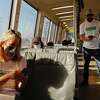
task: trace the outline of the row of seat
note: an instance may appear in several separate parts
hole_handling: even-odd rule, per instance
[[[42,49],[32,49],[34,48],[29,49],[25,49],[21,51],[22,56],[23,56],[27,59],[32,59],[34,58],[36,60],[42,58],[47,58],[51,59],[55,61],[57,61],[64,65],[64,66],[66,69],[68,73],[68,77],[66,78],[62,87],[58,89],[53,88],[55,87],[50,87],[48,90],[51,97],[52,98],[54,99],[52,100],[73,100],[74,93],[76,80],[76,57],[75,59],[76,55],[76,52],[74,50],[74,46],[73,49],[64,48],[60,47],[59,49],[50,48]]]
[[[48,90],[50,97],[54,100],[73,100],[75,88],[76,78],[76,67],[77,63],[75,62],[77,62],[75,56],[76,58],[76,52],[74,47],[71,47],[74,49],[70,49],[69,47],[69,49],[65,47],[63,48],[64,47],[61,47],[57,48],[51,48],[39,49],[35,49],[31,48],[23,49],[21,51],[21,55],[25,57],[27,59],[33,59],[37,60],[41,58],[47,58],[51,59],[55,61],[57,61],[64,65],[64,66],[68,73],[68,75],[65,80],[63,86],[62,86],[59,88],[49,87]],[[1,94],[0,97],[1,98],[7,100],[14,100],[14,96],[9,95],[5,95]]]

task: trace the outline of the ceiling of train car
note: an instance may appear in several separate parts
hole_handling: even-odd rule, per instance
[[[27,0],[29,1],[38,9],[42,9],[44,11],[49,13],[47,14],[49,14],[59,22],[64,22],[62,21],[69,23],[70,20],[71,22],[73,18],[72,14],[73,16],[73,0]],[[59,8],[60,7],[62,8]],[[69,20],[66,20],[67,19]]]
[[[73,6],[73,1],[75,0],[26,0],[29,2],[38,9],[42,9],[41,10],[46,12],[48,16],[49,15],[50,15],[50,19],[54,19],[52,20],[58,22],[56,23],[60,22],[63,22],[71,26],[73,22],[73,14],[72,10],[73,12],[73,7],[66,7],[69,6]],[[80,14],[81,21],[83,21],[85,16],[84,16],[87,9],[91,8],[98,18],[98,14],[100,13],[100,5],[99,7],[100,3],[100,0],[83,0],[84,5],[84,9],[80,11],[82,12]],[[58,7],[63,7],[58,9],[57,9]],[[70,13],[66,13],[68,12],[70,11]]]

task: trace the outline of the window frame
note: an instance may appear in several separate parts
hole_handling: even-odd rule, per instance
[[[12,28],[11,27],[12,15],[13,10],[14,0],[11,1],[11,6],[9,19],[8,29]]]

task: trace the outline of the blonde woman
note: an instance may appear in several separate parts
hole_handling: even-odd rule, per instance
[[[21,34],[19,32],[12,30],[11,30],[7,32],[3,34],[3,35],[0,39],[0,91],[6,91],[4,92],[9,91],[9,92],[11,91],[15,91],[16,87],[16,83],[18,83],[15,79],[19,77],[21,72],[26,66],[26,60],[20,55],[21,41]]]

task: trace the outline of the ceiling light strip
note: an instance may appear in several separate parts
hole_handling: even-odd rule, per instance
[[[70,19],[63,19],[60,21],[64,21],[73,20],[72,18]]]
[[[68,8],[73,8],[75,6],[71,5],[69,6],[65,6],[54,8],[52,8],[52,10],[56,10]]]
[[[67,12],[58,13],[55,15],[59,15],[66,14],[73,13],[73,11],[71,11]]]
[[[74,16],[72,15],[68,16],[64,16],[58,18],[60,19],[65,18],[69,18]]]

